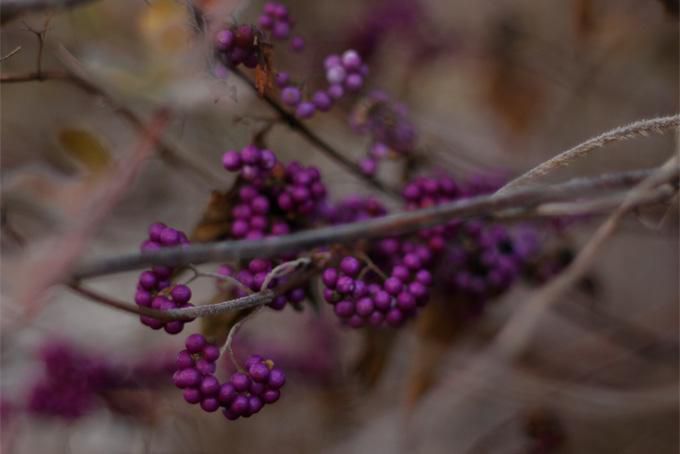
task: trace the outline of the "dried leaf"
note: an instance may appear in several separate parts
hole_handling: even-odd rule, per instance
[[[273,86],[272,53],[272,47],[264,43],[260,43],[260,60],[255,70],[255,85],[260,96],[264,96],[267,89],[271,89]]]
[[[186,7],[180,2],[172,0],[156,0],[148,6],[140,18],[139,26],[150,52],[157,57],[165,57],[175,55],[188,46],[191,35],[188,25],[190,21]]]
[[[235,189],[225,193],[217,191],[213,191],[207,207],[201,219],[191,233],[191,240],[195,242],[206,242],[215,241],[224,237],[229,231],[231,227],[231,207],[234,203]]]
[[[85,167],[88,171],[94,174],[98,174],[104,171],[109,167],[111,160],[109,151],[101,142],[97,137],[86,131],[78,129],[64,129],[59,132],[58,139],[60,143],[69,156]]]
[[[417,331],[420,340],[418,350],[413,362],[406,393],[406,406],[411,409],[432,387],[436,382],[439,365],[453,343],[461,334],[468,323],[469,319],[465,314],[467,302],[453,299],[447,294],[440,294],[438,299],[434,294],[431,301],[422,311],[418,318]]]
[[[352,369],[364,386],[369,389],[376,385],[382,376],[397,337],[397,333],[393,330],[385,330],[371,328],[364,330],[361,350],[356,361]]]

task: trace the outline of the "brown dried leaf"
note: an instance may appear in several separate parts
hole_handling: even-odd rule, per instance
[[[206,242],[215,241],[223,237],[228,233],[231,226],[231,220],[230,215],[231,207],[234,201],[235,190],[233,189],[228,192],[224,193],[217,191],[212,192],[209,203],[200,220],[194,229],[191,234],[191,240],[195,242]]]
[[[365,387],[369,389],[376,385],[380,379],[384,371],[393,348],[397,335],[394,330],[384,330],[371,328],[364,330],[361,350],[352,368],[354,373]]]
[[[260,47],[260,59],[259,63],[255,69],[255,85],[260,96],[264,96],[267,89],[271,89],[273,85],[272,49],[271,46],[261,42]]]
[[[408,382],[405,401],[407,408],[413,408],[418,401],[431,389],[436,382],[439,365],[447,352],[466,327],[467,321],[465,314],[465,301],[456,300],[445,294],[441,294],[438,299],[434,294],[431,301],[422,311],[419,316],[416,329],[420,341]]]

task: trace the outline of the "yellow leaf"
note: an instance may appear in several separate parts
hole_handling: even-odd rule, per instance
[[[189,29],[189,20],[186,7],[181,2],[173,0],[157,0],[150,4],[141,17],[140,24],[140,28],[150,51],[156,54],[172,55],[177,53],[187,46],[190,38]]]
[[[86,131],[78,129],[64,129],[59,132],[58,138],[60,143],[69,156],[85,167],[90,173],[99,173],[107,169],[110,164],[111,159],[109,150],[102,144],[98,138]]]

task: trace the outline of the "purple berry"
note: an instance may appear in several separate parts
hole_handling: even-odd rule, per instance
[[[281,99],[284,104],[291,106],[296,106],[300,103],[301,99],[301,95],[300,90],[296,87],[288,86],[282,90],[281,95]]]
[[[207,342],[204,336],[196,333],[191,335],[186,338],[185,344],[187,351],[194,354],[201,352],[205,346],[206,346]]]
[[[216,411],[219,407],[220,406],[218,400],[215,398],[209,397],[211,398],[206,398],[201,401],[200,405],[203,410],[207,412],[212,412]]]
[[[200,402],[202,398],[201,393],[196,389],[192,388],[188,388],[183,390],[183,396],[186,402],[190,403],[191,404],[195,404]]]
[[[358,274],[361,269],[361,262],[356,258],[351,256],[347,256],[342,259],[340,265],[340,270],[349,276],[354,277]]]
[[[268,383],[270,388],[277,389],[281,388],[285,383],[286,379],[285,374],[280,368],[274,368],[270,371]]]
[[[226,170],[231,171],[237,171],[241,169],[242,163],[240,155],[237,151],[229,150],[223,154],[222,161],[223,166]]]

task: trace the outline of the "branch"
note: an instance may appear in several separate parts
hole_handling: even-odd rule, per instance
[[[615,231],[625,214],[637,206],[640,201],[644,199],[651,190],[658,185],[677,179],[680,172],[677,155],[672,157],[668,162],[629,191],[626,198],[617,209],[596,231],[584,247],[570,264],[558,275],[548,283],[536,291],[530,299],[515,313],[496,338],[493,348],[506,359],[517,357],[529,343],[533,330],[543,313],[566,291],[586,273],[600,249],[606,241]]]
[[[101,97],[107,105],[139,133],[143,133],[146,127],[144,121],[131,110],[119,103],[107,92],[86,78],[73,71],[55,70],[49,70],[18,74],[0,74],[0,82],[1,84],[53,81],[61,81],[69,84],[92,96]],[[202,181],[208,181],[218,186],[221,182],[216,176],[194,163],[189,159],[185,157],[185,153],[176,149],[166,141],[160,139],[157,144],[160,157],[169,165],[181,171],[187,170],[191,172]]]
[[[0,22],[4,24],[18,16],[23,14],[37,12],[50,9],[63,9],[72,8],[92,2],[93,0],[3,0],[0,3]]]
[[[480,196],[456,201],[424,209],[398,213],[362,222],[309,230],[284,236],[267,238],[255,241],[249,240],[215,242],[162,249],[143,253],[132,253],[84,262],[73,273],[74,278],[81,279],[141,268],[148,265],[166,265],[173,266],[249,258],[278,256],[285,252],[297,251],[334,243],[347,243],[361,239],[367,239],[412,232],[431,226],[444,223],[453,218],[466,218],[491,215],[495,212],[512,208],[525,208],[548,202],[568,200],[594,193],[601,194],[604,189],[619,189],[631,187],[651,173],[647,170],[605,175],[594,178],[579,178],[565,183],[537,188],[522,189],[502,194]]]
[[[82,296],[110,307],[130,313],[149,316],[163,321],[174,320],[190,320],[201,317],[208,317],[232,311],[237,311],[266,305],[272,302],[277,296],[282,295],[294,288],[298,287],[317,274],[325,262],[324,258],[318,257],[312,259],[313,266],[305,271],[297,273],[297,275],[273,289],[266,289],[238,298],[218,303],[198,306],[160,311],[114,299],[84,287],[76,281],[66,284],[69,288]],[[310,264],[308,257],[281,264],[280,266],[296,266],[301,263]],[[273,270],[270,275],[274,277],[277,272]]]
[[[646,136],[650,133],[663,134],[666,130],[680,127],[680,114],[638,121],[623,127],[619,127],[588,140],[540,164],[507,184],[496,192],[501,193],[524,186],[533,180],[544,176],[558,168],[567,166],[575,160],[585,156],[595,149],[615,142],[627,140],[642,136]]]
[[[400,193],[399,189],[378,180],[365,175],[357,164],[337,150],[317,135],[302,122],[284,108],[275,100],[269,95],[265,93],[261,97],[278,115],[290,128],[297,132],[310,143],[323,152],[330,158],[374,188],[392,197],[399,197]],[[231,71],[251,88],[259,95],[257,88],[254,84],[244,73],[237,69]]]

